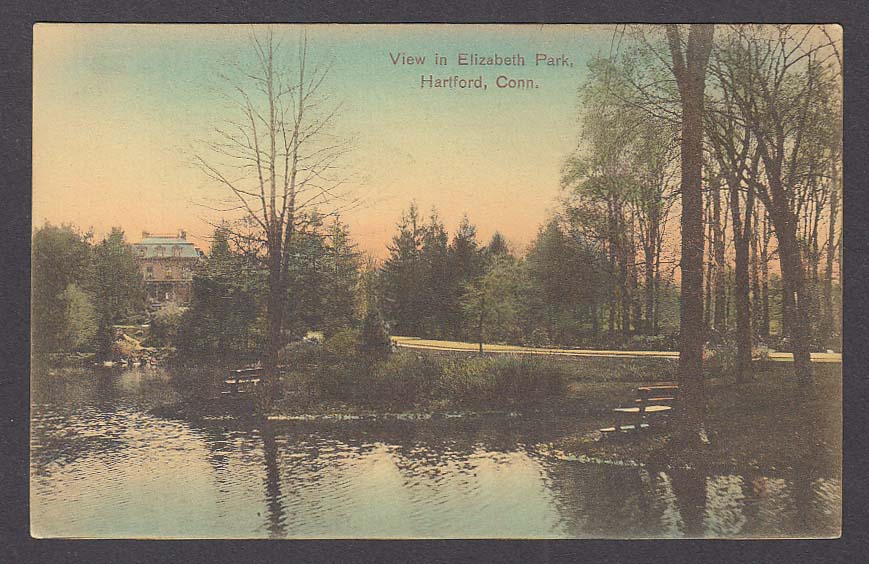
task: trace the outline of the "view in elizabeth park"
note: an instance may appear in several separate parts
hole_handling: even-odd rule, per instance
[[[37,24],[34,29],[30,534],[45,538],[838,538],[842,519],[842,27],[835,25],[717,25],[213,25]]]

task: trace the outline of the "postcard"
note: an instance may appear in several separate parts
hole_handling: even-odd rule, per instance
[[[38,23],[34,28],[30,518],[33,537],[111,539],[836,538],[842,530],[842,27],[818,24],[504,25],[244,25]]]

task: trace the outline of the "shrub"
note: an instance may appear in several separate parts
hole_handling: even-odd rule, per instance
[[[626,348],[630,350],[649,351],[669,351],[678,350],[678,341],[671,336],[659,334],[660,335],[636,335],[631,338]]]
[[[458,359],[446,364],[438,391],[448,400],[459,404],[481,406],[503,406],[534,405],[563,394],[566,389],[567,375],[564,369],[551,361],[529,356],[499,356]]]
[[[437,391],[438,396],[459,405],[465,405],[478,404],[490,401],[497,392],[494,388],[494,380],[491,376],[492,358],[488,357],[453,358],[445,362],[442,376]]]
[[[430,356],[409,353],[407,354],[396,354],[376,364],[371,372],[370,377],[365,383],[364,398],[371,404],[384,404],[394,408],[407,408],[416,405],[424,405],[434,398],[443,370],[442,363]]]
[[[316,366],[317,382],[320,393],[326,397],[348,401],[358,398],[361,392],[362,384],[367,378],[367,367],[358,353],[361,340],[359,331],[351,328],[343,328],[327,338],[323,344]]]
[[[179,329],[183,311],[177,306],[170,303],[159,310],[154,314],[149,333],[151,345],[160,346],[167,346],[173,344],[177,336]]]
[[[391,342],[384,322],[379,312],[373,308],[369,308],[363,320],[361,335],[360,352],[366,357],[373,360],[382,359],[387,357],[391,351]]]
[[[337,331],[327,338],[323,345],[323,350],[326,355],[338,357],[348,357],[355,356],[358,352],[362,343],[360,330],[345,327]]]
[[[522,356],[518,357],[495,357],[490,368],[494,382],[495,395],[490,399],[495,403],[512,405],[525,404],[538,404],[544,401],[565,394],[567,377],[562,368],[553,363],[535,357]]]
[[[732,374],[735,370],[737,358],[737,346],[731,339],[723,339],[718,345],[707,344],[703,350],[704,367],[708,375],[713,376],[722,376]]]

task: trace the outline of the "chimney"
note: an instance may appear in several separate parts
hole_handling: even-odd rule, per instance
[[[182,240],[186,240],[186,230],[182,230],[184,229],[180,230],[179,237]]]

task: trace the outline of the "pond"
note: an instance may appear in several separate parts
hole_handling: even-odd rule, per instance
[[[32,376],[31,524],[33,536],[109,538],[586,538],[831,536],[837,534],[841,520],[841,480],[809,470],[703,472],[582,462],[554,455],[547,445],[565,435],[594,425],[591,421],[535,420],[523,417],[488,417],[419,421],[293,421],[267,423],[233,420],[179,420],[156,417],[149,410],[159,403],[177,400],[176,379],[158,367],[119,371],[71,369]]]

